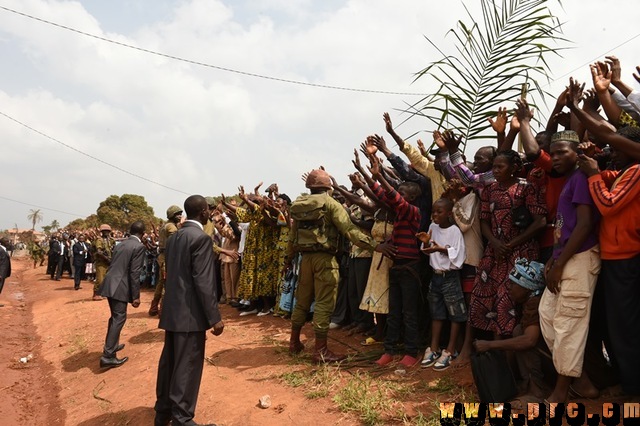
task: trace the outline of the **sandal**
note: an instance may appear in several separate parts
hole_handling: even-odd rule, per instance
[[[371,346],[381,344],[384,342],[376,340],[374,337],[369,337],[359,343],[363,346]]]

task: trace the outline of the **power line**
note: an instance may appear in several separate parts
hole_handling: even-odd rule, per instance
[[[407,92],[399,92],[378,90],[354,88],[324,84],[311,83],[302,81],[281,78],[244,71],[205,63],[159,52],[135,46],[89,33],[70,27],[14,10],[4,6],[0,6],[0,9],[50,25],[96,39],[124,47],[150,54],[191,64],[215,69],[226,72],[257,78],[286,83],[318,88],[376,94],[416,96],[427,96],[426,94]]]
[[[190,194],[155,181],[132,172],[87,153],[61,141],[18,120],[1,111],[0,114],[1,115],[18,124],[42,136],[63,146],[89,158],[103,164],[134,177],[167,189],[186,195],[190,195]]]
[[[604,56],[608,53],[625,45],[639,37],[640,37],[640,33],[639,33],[614,47],[610,48],[600,55],[596,56],[593,60],[587,62],[559,77],[553,80],[549,83],[544,86],[550,86],[552,83],[564,78],[579,70],[585,66],[591,64]]]
[[[13,199],[7,197],[1,196],[0,195],[0,199],[2,199],[24,205],[37,208],[55,212],[64,214],[80,218],[84,218],[87,216],[80,215],[80,214],[67,212],[51,208],[32,204]]]

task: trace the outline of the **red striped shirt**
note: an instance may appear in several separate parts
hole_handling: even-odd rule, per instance
[[[397,258],[414,259],[419,259],[419,250],[416,235],[419,229],[421,216],[419,208],[406,201],[397,191],[393,190],[387,192],[376,182],[372,188],[376,196],[393,208],[396,214],[392,235],[392,242],[397,248]]]

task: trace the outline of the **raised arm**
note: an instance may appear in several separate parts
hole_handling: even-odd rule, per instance
[[[393,128],[392,122],[388,113],[386,112],[384,113],[383,114],[383,119],[385,123],[386,130],[393,138],[401,150],[404,148],[404,144],[405,144],[404,140],[397,134]]]
[[[506,136],[505,132],[507,123],[507,109],[503,107],[499,107],[497,115],[495,120],[489,117],[487,120],[490,124],[492,128],[497,134],[497,146],[501,146],[505,142]]]
[[[616,133],[604,122],[597,120],[578,107],[579,101],[582,98],[584,86],[575,81],[571,77],[569,87],[569,94],[567,100],[567,105],[576,116],[587,129],[591,133],[603,142],[608,144],[615,149],[625,153],[630,156],[636,161],[640,161],[640,144]]]
[[[533,134],[530,126],[530,122],[533,117],[533,110],[529,108],[528,104],[524,98],[516,100],[516,115],[520,125],[520,134],[523,148],[528,158],[537,158],[540,153],[540,148]]]
[[[619,121],[622,110],[614,101],[609,91],[609,87],[611,82],[611,72],[606,64],[602,62],[597,62],[596,64],[592,64],[590,67],[593,83],[601,105],[610,122],[617,127],[619,126]]]

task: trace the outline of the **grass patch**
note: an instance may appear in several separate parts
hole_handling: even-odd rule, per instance
[[[310,371],[306,370],[289,372],[283,373],[280,377],[286,384],[294,388],[304,386],[305,388],[305,397],[309,399],[315,399],[327,397],[336,385],[341,380],[341,374],[339,370],[335,368],[326,365],[322,365],[316,369]]]
[[[405,396],[412,392],[413,385],[382,379],[375,379],[365,373],[358,373],[349,380],[346,385],[332,398],[342,412],[350,412],[356,414],[364,424],[369,426],[387,423],[389,415],[402,418],[400,413],[404,413],[398,400],[399,396]]]
[[[70,345],[66,351],[67,355],[71,355],[78,352],[84,352],[88,351],[88,344],[85,336],[81,335],[74,335],[72,339],[70,339]]]

